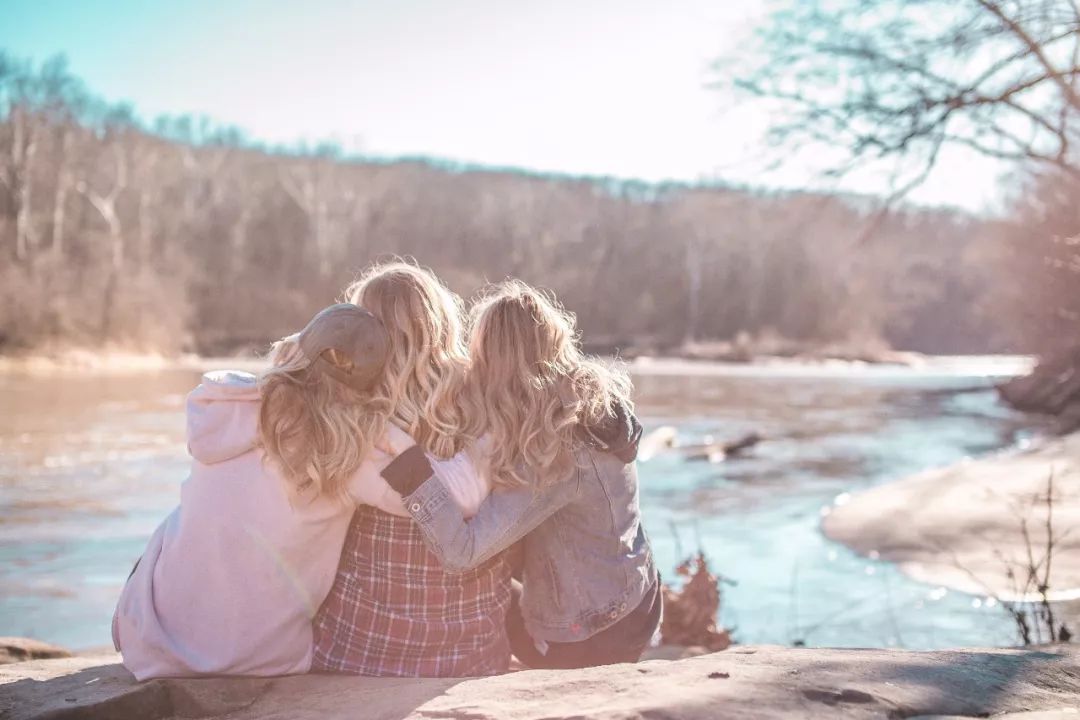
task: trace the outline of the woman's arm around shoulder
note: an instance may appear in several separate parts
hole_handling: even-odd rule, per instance
[[[470,520],[453,500],[447,485],[445,463],[460,462],[458,456],[446,462],[430,459],[417,445],[400,455],[382,471],[392,488],[403,496],[406,509],[422,530],[426,543],[448,572],[463,572],[481,565],[516,542],[561,508],[573,501],[577,496],[581,471],[576,471],[566,480],[545,483],[531,471],[525,473],[528,483],[524,486],[494,490],[481,505],[476,515]]]

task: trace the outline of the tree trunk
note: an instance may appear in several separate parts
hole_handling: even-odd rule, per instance
[[[231,300],[227,309],[230,317],[226,327],[233,328],[244,327],[244,318],[249,316],[251,305],[251,292],[242,287],[240,279],[245,269],[249,227],[255,213],[249,201],[245,201],[238,218],[234,222],[230,231],[229,282]]]
[[[152,251],[152,223],[149,210],[150,204],[150,193],[144,189],[139,193],[138,218],[139,234],[138,263],[144,268],[150,264]]]
[[[325,199],[320,195],[316,202],[316,210],[314,218],[314,239],[318,256],[318,265],[320,277],[327,278],[330,273],[330,251],[331,237],[329,213]]]
[[[70,148],[71,138],[71,131],[65,131],[62,139],[60,163],[57,179],[57,185],[54,200],[52,224],[51,251],[54,261],[59,264],[62,260],[64,251],[64,235],[66,219],[66,211],[67,197],[73,184],[73,179],[67,156]]]
[[[104,294],[100,327],[102,339],[108,339],[113,331],[112,323],[118,287],[125,263],[125,247],[122,225],[116,210],[117,199],[126,187],[127,177],[127,163],[120,145],[114,145],[113,149],[116,165],[116,172],[110,192],[104,196],[98,194],[89,188],[85,182],[81,182],[75,187],[97,211],[108,227],[108,243],[110,261]]]
[[[21,109],[15,109],[12,114],[14,118],[13,156],[15,185],[13,193],[16,204],[15,258],[20,262],[28,259],[31,234],[30,214],[32,198],[32,173],[36,151],[36,135],[29,126],[26,113]]]
[[[696,341],[700,319],[700,303],[702,284],[702,261],[699,242],[696,237],[692,237],[687,240],[685,258],[685,267],[688,287],[687,306],[687,323],[685,333],[684,342],[688,343]]]
[[[101,324],[101,335],[103,339],[109,339],[113,331],[113,319],[116,302],[117,291],[124,264],[124,246],[121,226],[114,209],[109,205],[110,211],[107,220],[109,227],[110,251],[110,263],[103,300]]]
[[[287,169],[279,170],[279,178],[282,186],[297,206],[305,215],[308,226],[309,240],[314,246],[319,274],[324,278],[330,274],[329,246],[330,242],[330,225],[329,212],[322,188],[323,183],[319,168],[303,167],[301,173],[294,173]]]

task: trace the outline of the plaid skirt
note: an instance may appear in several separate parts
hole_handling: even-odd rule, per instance
[[[497,674],[507,671],[510,657],[505,621],[510,602],[510,567],[501,555],[464,574],[447,574],[423,542],[421,531],[410,518],[397,517],[363,505],[352,518],[332,590],[315,618],[312,670],[373,676],[422,677],[465,677]]]

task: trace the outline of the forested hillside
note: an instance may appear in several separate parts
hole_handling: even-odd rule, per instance
[[[434,269],[465,297],[487,281],[513,276],[553,289],[579,317],[583,331],[593,343],[676,345],[683,342],[767,333],[807,341],[882,340],[897,348],[947,353],[1026,349],[1039,343],[1014,308],[1017,292],[1028,292],[1016,279],[1015,226],[946,210],[901,207],[865,238],[876,208],[867,198],[765,192],[723,186],[655,185],[609,179],[536,175],[517,171],[452,166],[428,160],[377,161],[343,156],[333,147],[285,150],[259,147],[236,131],[186,117],[141,122],[129,107],[110,105],[94,97],[58,60],[38,68],[0,55],[0,352],[109,345],[141,350],[217,353],[255,346],[295,329],[373,259],[395,255],[411,256]]]

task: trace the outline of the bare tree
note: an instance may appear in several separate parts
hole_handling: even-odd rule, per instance
[[[749,58],[734,69],[734,86],[769,104],[774,113],[768,137],[786,153],[809,146],[839,151],[825,173],[838,176],[869,165],[892,173],[892,191],[863,233],[876,232],[893,205],[929,177],[947,147],[1010,163],[1020,177],[1031,181],[1014,202],[1015,224],[998,234],[1001,241],[997,319],[1001,322],[1011,315],[1026,348],[1060,352],[1063,338],[1073,347],[1080,305],[1080,263],[1076,249],[1080,228],[1074,208],[1075,188],[1080,186],[1080,154],[1076,153],[1080,92],[1080,5],[1075,0],[785,0],[759,32]],[[1080,372],[1080,350],[1067,348],[1070,358],[1046,366]],[[1048,371],[1047,381],[1030,384],[1036,391],[1055,382],[1055,371]],[[1039,404],[1028,398],[1016,398],[1025,407]]]
[[[113,159],[114,170],[106,190],[97,190],[85,179],[79,181],[75,189],[82,195],[105,223],[107,228],[108,255],[109,259],[101,319],[101,333],[103,337],[110,338],[113,329],[111,325],[115,307],[117,290],[124,270],[125,258],[125,242],[122,222],[118,211],[117,202],[127,186],[128,163],[124,153],[124,148],[117,140],[107,146]]]
[[[33,177],[38,144],[38,129],[28,108],[21,104],[15,106],[10,112],[12,127],[12,134],[10,161],[7,166],[7,183],[16,207],[14,256],[17,261],[25,261],[28,257],[33,229],[31,220]]]
[[[1073,149],[1080,102],[1077,85],[1080,74],[1080,5],[1071,0],[792,0],[776,11],[758,34],[750,66],[735,67],[735,85],[754,96],[774,102],[777,113],[769,134],[773,142],[785,148],[815,143],[842,149],[844,158],[825,169],[828,174],[842,174],[867,163],[889,163],[896,174],[892,199],[900,198],[926,179],[946,146],[957,146],[1027,167],[1052,168],[1080,178],[1080,163]]]
[[[282,187],[307,217],[309,232],[309,239],[315,250],[318,270],[322,277],[329,276],[332,261],[331,254],[336,229],[334,209],[331,205],[336,183],[337,169],[334,160],[336,152],[324,149],[315,156],[302,158],[297,162],[279,165],[279,176]]]
[[[72,152],[73,136],[74,130],[66,125],[61,131],[61,139],[59,145],[59,158],[56,163],[57,169],[53,206],[51,236],[51,253],[55,262],[61,262],[64,254],[64,235],[67,217],[67,207],[68,195],[73,188],[75,182],[70,160]]]
[[[365,263],[389,255],[410,255],[435,268],[457,291],[469,295],[484,282],[512,275],[552,289],[578,314],[585,336],[598,348],[669,350],[690,339],[794,338],[792,345],[839,342],[864,334],[906,347],[918,341],[928,318],[947,331],[953,350],[994,350],[975,314],[993,285],[982,282],[980,257],[961,264],[939,240],[955,226],[949,214],[910,210],[883,224],[882,233],[908,244],[901,254],[889,243],[866,248],[857,260],[849,257],[852,230],[864,224],[870,211],[855,201],[821,194],[765,193],[716,185],[657,185],[606,178],[572,177],[449,165],[435,160],[370,161],[345,157],[332,147],[267,150],[201,117],[166,118],[146,127],[129,109],[98,101],[58,62],[39,68],[0,57],[0,248],[18,262],[0,262],[0,350],[58,344],[130,343],[145,349],[221,352],[256,348],[300,325],[317,306],[332,299]],[[971,247],[987,226],[974,220],[960,246]],[[35,144],[33,164],[24,162],[30,128]],[[27,203],[23,183],[33,190]]]

